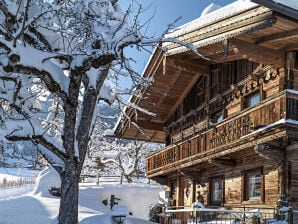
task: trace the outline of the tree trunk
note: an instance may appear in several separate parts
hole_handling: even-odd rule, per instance
[[[78,166],[73,162],[69,161],[69,162],[65,164],[65,172],[62,174],[61,179],[61,198],[60,202],[59,219],[59,224],[77,224],[78,222],[78,204],[79,182],[79,175]]]
[[[125,177],[128,183],[132,183],[132,177],[130,175],[124,174]]]

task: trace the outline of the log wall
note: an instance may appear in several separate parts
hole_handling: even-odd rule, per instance
[[[276,206],[276,202],[279,198],[280,194],[279,183],[279,177],[278,164],[257,155],[253,155],[242,159],[237,160],[237,167],[232,167],[212,166],[207,169],[201,171],[198,175],[199,182],[196,186],[195,192],[201,191],[200,192],[204,199],[205,205],[210,206],[209,195],[209,182],[210,178],[222,176],[224,185],[224,203],[220,206],[240,206],[244,205],[263,206]],[[261,168],[263,171],[264,184],[263,182],[264,188],[266,185],[266,191],[264,191],[264,201],[262,200],[245,201],[242,196],[244,190],[242,184],[242,172],[256,168]],[[190,206],[190,204],[183,204],[186,206]],[[298,189],[298,180],[297,182],[297,191]]]
[[[290,173],[289,178],[290,176],[289,191],[289,198],[291,199],[292,203],[293,206],[297,208],[298,206],[298,161],[291,161],[290,166]]]

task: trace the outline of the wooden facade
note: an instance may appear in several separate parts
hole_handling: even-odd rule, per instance
[[[154,78],[154,83],[142,91],[145,99],[131,98],[133,102],[157,115],[152,117],[144,113],[135,114],[135,110],[127,108],[126,112],[131,121],[135,122],[142,131],[131,125],[125,116],[118,125],[116,131],[117,135],[127,138],[161,142],[166,144],[165,148],[147,157],[146,173],[148,177],[168,186],[170,193],[169,204],[173,206],[191,206],[200,191],[204,204],[208,206],[239,206],[246,205],[262,207],[274,206],[281,195],[285,195],[293,207],[298,206],[298,58],[298,25],[297,18],[293,18],[279,11],[276,3],[271,8],[255,5],[215,22],[191,29],[184,33],[171,34],[183,41],[193,43],[203,57],[181,46],[171,43],[165,44],[169,50],[166,56],[159,48],[154,51],[143,76]]]

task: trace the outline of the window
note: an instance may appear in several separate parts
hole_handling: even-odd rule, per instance
[[[210,204],[213,205],[221,205],[223,202],[223,178],[221,177],[216,177],[218,178],[213,178],[209,180],[209,188],[210,188],[209,192]]]
[[[244,99],[243,108],[247,108],[252,107],[260,103],[261,101],[261,96],[258,90],[257,92],[255,92],[246,96]]]
[[[223,114],[222,113],[218,115],[216,120],[218,124],[219,123],[222,121],[223,121]]]
[[[222,110],[218,112],[213,114],[211,117],[211,121],[214,123],[219,123],[223,121],[225,117],[226,111],[224,110]]]
[[[247,198],[250,199],[256,198],[260,198],[261,194],[261,175],[259,174],[251,174],[247,176],[247,182],[248,186],[247,187],[248,191]]]
[[[248,171],[244,172],[244,195],[244,199],[245,201],[254,200],[261,200],[262,198],[262,170],[260,169],[255,169],[257,170]]]
[[[254,95],[253,95],[250,97],[248,103],[250,104],[247,106],[251,107],[259,103],[260,103],[260,94],[259,93]]]

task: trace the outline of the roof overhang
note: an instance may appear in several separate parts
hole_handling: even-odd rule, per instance
[[[144,77],[149,77],[154,79],[153,85],[141,88],[142,97],[132,97],[131,102],[146,110],[156,114],[153,116],[140,111],[136,112],[135,108],[125,108],[126,115],[122,117],[116,128],[116,135],[125,138],[159,142],[165,142],[165,124],[168,118],[173,114],[188,92],[202,75],[209,75],[209,64],[220,63],[241,59],[247,59],[265,64],[271,65],[277,68],[284,66],[285,62],[285,52],[290,51],[298,50],[298,25],[296,19],[290,18],[263,6],[257,6],[232,16],[196,29],[175,36],[175,32],[170,35],[184,42],[193,44],[198,50],[200,54],[209,59],[209,60],[204,59],[190,50],[175,43],[165,43],[161,46],[169,48],[166,54],[160,48],[156,48],[143,73]]]
[[[147,141],[164,142],[165,138],[165,132],[164,125],[169,116],[174,112],[175,104],[176,108],[182,100],[184,96],[190,89],[201,75],[209,74],[209,67],[207,63],[202,63],[201,59],[185,57],[182,55],[174,55],[167,57],[161,49],[157,48],[144,74],[145,77],[150,77],[154,79],[153,84],[141,90],[142,94],[142,98],[136,97],[132,97],[130,101],[139,107],[147,110],[150,114],[141,111],[137,111],[133,108],[125,108],[126,116],[122,116],[122,120],[118,124],[116,131],[116,135],[126,138],[133,139],[138,139]]]

